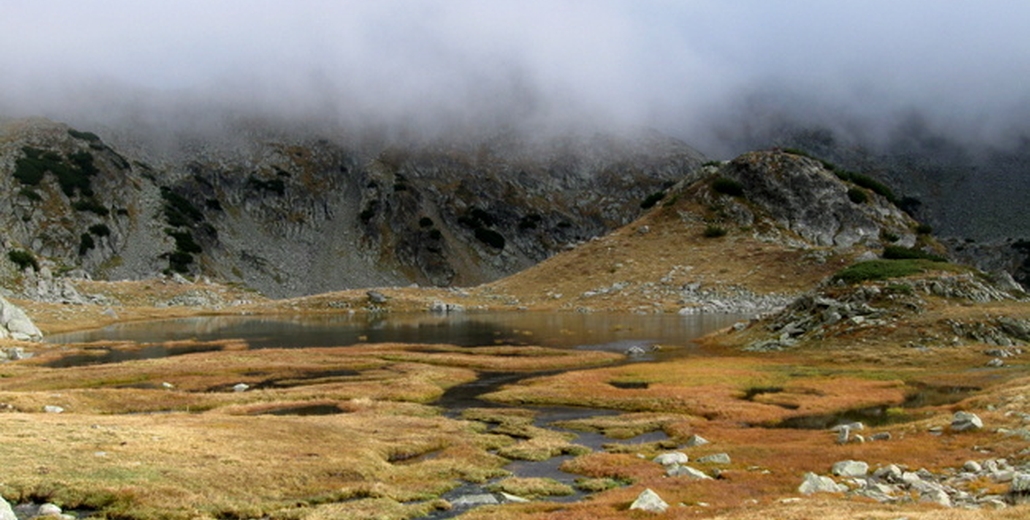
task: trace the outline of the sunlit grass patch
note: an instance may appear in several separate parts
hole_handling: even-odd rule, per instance
[[[555,496],[564,496],[573,494],[576,491],[570,486],[549,478],[528,478],[510,477],[502,480],[490,486],[490,490],[508,493],[520,497],[530,499]]]
[[[613,416],[605,415],[558,422],[555,426],[573,430],[597,432],[613,439],[629,439],[647,433],[663,430],[668,425],[685,421],[689,421],[689,417],[681,415],[648,413],[632,413]]]

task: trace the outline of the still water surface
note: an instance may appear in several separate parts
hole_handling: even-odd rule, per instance
[[[687,316],[669,315],[650,315],[507,312],[503,313],[467,313],[443,315],[421,314],[370,315],[238,316],[199,317],[121,324],[93,330],[54,335],[46,339],[52,343],[123,341],[150,343],[180,340],[209,341],[227,339],[242,339],[252,348],[284,348],[344,346],[362,343],[398,342],[431,344],[442,343],[471,347],[500,344],[513,345],[537,345],[562,348],[584,348],[622,351],[634,345],[688,346],[692,339],[747,318],[742,315],[716,314]]]

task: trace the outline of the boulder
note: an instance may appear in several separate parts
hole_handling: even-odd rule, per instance
[[[1030,473],[1017,473],[1014,474],[1010,484],[1010,492],[1013,493],[1025,494],[1030,493]]]
[[[40,516],[57,516],[61,515],[63,511],[60,507],[54,504],[50,503],[45,503],[38,508],[37,515]]]
[[[832,468],[832,473],[837,476],[850,477],[863,477],[867,475],[869,466],[866,462],[850,460],[836,462]]]
[[[730,464],[731,460],[730,456],[726,453],[718,453],[705,456],[700,458],[695,461],[699,463],[720,464]]]
[[[952,431],[956,432],[973,431],[978,430],[983,428],[983,422],[977,415],[969,412],[960,411],[954,414],[950,427]]]
[[[387,301],[387,297],[379,291],[369,290],[366,294],[370,302],[377,305],[385,304]]]
[[[660,454],[653,459],[653,461],[665,466],[684,464],[688,462],[688,456],[681,452],[669,452]]]
[[[630,506],[629,510],[641,510],[656,513],[663,513],[668,509],[669,505],[656,493],[650,489],[645,489]]]
[[[249,389],[251,387],[245,383],[239,383],[235,385],[232,388],[234,392],[243,392]]]
[[[674,465],[669,467],[666,472],[666,476],[675,477],[682,476],[697,480],[704,480],[711,479],[711,477],[696,468],[684,465]]]
[[[825,492],[828,493],[837,493],[844,492],[848,489],[844,486],[838,484],[828,477],[818,475],[814,473],[809,472],[805,474],[802,482],[797,491],[806,495]]]
[[[500,503],[494,495],[490,493],[482,493],[480,494],[476,494],[464,495],[450,502],[452,506],[464,508],[488,505],[496,505]]]
[[[18,520],[10,504],[0,495],[0,520]]]
[[[688,438],[685,444],[688,447],[694,447],[703,445],[711,443],[709,441],[700,436],[695,434]]]

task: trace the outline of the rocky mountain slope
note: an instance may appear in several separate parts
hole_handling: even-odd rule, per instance
[[[727,163],[706,165],[699,180],[688,179],[665,192],[655,208],[632,224],[518,274],[489,285],[486,289],[508,295],[528,306],[559,304],[568,309],[614,308],[646,312],[753,312],[777,307],[858,258],[877,257],[887,249],[898,251],[941,251],[941,247],[931,236],[921,233],[919,224],[881,195],[840,178],[820,162],[804,156],[780,151],[747,153]],[[545,293],[536,290],[542,287],[551,288]]]
[[[505,134],[454,147],[432,143],[415,146],[379,145],[306,134],[291,138],[260,131],[240,132],[231,148],[183,139],[161,149],[119,135],[115,146],[97,135],[43,119],[5,121],[0,130],[0,205],[6,257],[0,264],[4,279],[15,279],[24,268],[103,279],[138,279],[171,272],[210,277],[250,287],[270,296],[291,296],[354,287],[408,285],[473,285],[522,270],[569,246],[623,225],[640,213],[640,203],[650,195],[692,174],[704,157],[681,142],[655,134],[574,136],[538,145]],[[27,295],[39,297],[39,285],[28,289]]]

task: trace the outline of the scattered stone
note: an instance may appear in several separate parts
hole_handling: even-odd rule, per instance
[[[695,468],[684,465],[674,465],[669,467],[666,472],[666,475],[672,477],[687,477],[698,480],[705,480],[713,478],[703,472]]]
[[[935,503],[945,507],[952,507],[952,500],[943,488],[935,487],[933,488],[921,493],[919,501],[925,503]]]
[[[685,444],[688,447],[694,447],[703,445],[711,443],[709,441],[700,436],[695,434],[688,438]]]
[[[837,444],[846,444],[850,439],[850,427],[845,426],[837,428],[838,434],[836,441]]]
[[[62,407],[53,405],[47,405],[45,406],[44,407],[44,412],[47,413],[59,414],[64,412],[64,409]]]
[[[62,514],[62,509],[58,506],[54,504],[50,503],[43,503],[39,508],[37,512],[37,516],[58,516]]]
[[[818,475],[809,471],[804,476],[803,481],[797,491],[806,495],[825,492],[830,493],[837,493],[844,492],[848,489],[846,487],[838,484],[828,477]]]
[[[963,470],[968,472],[975,473],[982,471],[982,465],[975,461],[971,460],[967,461],[963,464]]]
[[[1005,363],[1002,359],[998,358],[993,358],[984,365],[992,368],[997,368],[1004,367]]]
[[[172,384],[167,382],[162,382],[161,384],[162,388],[169,390],[173,389],[176,387]]]
[[[468,508],[489,505],[497,505],[501,503],[492,493],[482,493],[480,494],[476,494],[464,495],[450,502],[452,506],[462,508]]]
[[[666,511],[669,506],[657,493],[648,488],[644,490],[630,506],[629,510],[641,510],[656,513],[661,513]]]
[[[892,434],[889,432],[879,432],[870,436],[870,441],[883,441],[892,439]]]
[[[668,466],[680,464],[686,464],[688,461],[688,456],[681,452],[667,452],[658,455],[652,460],[664,466]]]
[[[250,385],[249,385],[245,383],[239,383],[235,385],[232,388],[234,392],[244,392],[250,388]]]
[[[380,305],[387,303],[387,297],[379,291],[371,290],[366,292],[366,294],[372,304]]]
[[[1010,492],[1024,494],[1030,493],[1030,473],[1015,473],[1010,484]]]
[[[720,464],[730,464],[731,460],[730,456],[726,453],[718,453],[705,456],[700,458],[695,461],[699,463]]]
[[[960,432],[978,430],[983,428],[983,422],[976,414],[961,411],[955,413],[950,427],[953,432]]]
[[[645,355],[647,351],[643,347],[634,345],[630,347],[625,351],[625,355],[632,357],[637,357]]]
[[[10,504],[0,495],[0,520],[18,520]]]
[[[832,468],[832,473],[837,476],[850,477],[863,477],[867,475],[869,467],[866,462],[850,460],[836,462]]]
[[[527,503],[531,500],[522,497],[503,492],[498,492],[503,503]]]

